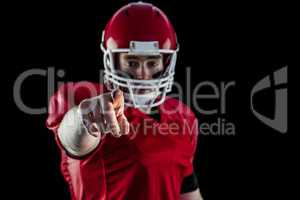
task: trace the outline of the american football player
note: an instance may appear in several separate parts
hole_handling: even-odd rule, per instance
[[[192,111],[180,101],[166,95],[171,89],[174,77],[177,52],[179,48],[173,27],[166,15],[159,9],[151,4],[139,2],[128,4],[117,11],[107,24],[103,32],[101,47],[103,52],[104,72],[104,84],[85,82],[69,83],[62,85],[52,97],[49,104],[49,114],[46,125],[54,133],[56,141],[61,151],[61,170],[64,177],[69,186],[72,200],[126,200],[202,200],[193,167],[193,160],[197,143],[198,130],[196,118]]]

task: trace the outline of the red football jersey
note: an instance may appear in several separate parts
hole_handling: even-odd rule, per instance
[[[125,109],[125,114],[130,124],[130,134],[116,138],[109,134],[101,138],[101,140],[97,148],[88,155],[78,159],[68,155],[62,147],[57,136],[57,130],[62,119],[67,111],[74,106],[79,104],[84,99],[103,93],[104,89],[102,85],[88,82],[80,82],[78,83],[69,83],[62,86],[53,96],[50,101],[49,108],[49,115],[47,121],[47,127],[52,130],[55,134],[56,141],[61,150],[61,170],[63,175],[69,186],[72,200],[80,200],[84,199],[93,200],[122,200],[126,199],[133,200],[178,200],[180,197],[180,191],[183,178],[193,173],[193,158],[196,148],[198,132],[197,121],[192,111],[180,101],[172,98],[167,98],[165,102],[158,107],[160,115],[160,120],[154,119],[150,116],[134,108],[130,107]]]

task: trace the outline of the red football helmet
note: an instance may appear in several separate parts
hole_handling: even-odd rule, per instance
[[[136,3],[131,3],[123,7],[116,12],[109,21],[103,32],[101,46],[104,56],[105,76],[104,74],[105,83],[109,89],[114,89],[118,87],[127,89],[124,93],[125,103],[130,106],[145,108],[156,106],[162,103],[165,99],[166,93],[171,91],[175,71],[176,57],[178,49],[176,34],[171,23],[164,13],[159,9],[151,4],[140,2]],[[150,80],[139,80],[121,75],[118,71],[118,67],[114,59],[116,54],[124,52],[136,55],[161,55],[164,57],[168,57],[163,74],[159,78]],[[136,89],[140,89],[149,91],[143,94],[135,93]]]

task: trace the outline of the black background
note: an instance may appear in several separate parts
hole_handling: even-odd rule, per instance
[[[195,162],[195,170],[199,180],[200,188],[205,199],[291,199],[291,189],[296,151],[294,136],[295,130],[289,112],[289,133],[282,134],[266,126],[256,119],[250,110],[250,92],[255,83],[275,70],[289,65],[289,104],[291,100],[291,90],[294,66],[299,49],[297,38],[297,17],[292,5],[251,3],[208,3],[181,1],[149,1],[164,10],[173,23],[177,32],[180,48],[177,68],[176,80],[184,84],[183,74],[187,65],[192,68],[192,87],[201,81],[209,80],[216,83],[233,81],[237,84],[227,93],[227,114],[221,115],[236,125],[236,136],[208,136],[200,135]],[[57,80],[65,82],[85,80],[98,81],[98,69],[102,67],[102,55],[98,46],[102,30],[112,14],[128,1],[117,1],[90,3],[82,2],[65,4],[49,1],[45,3],[22,4],[8,5],[5,16],[4,41],[5,52],[10,54],[4,58],[10,73],[2,73],[3,80],[8,80],[8,95],[4,98],[9,100],[9,111],[5,116],[4,126],[10,128],[2,133],[10,138],[4,141],[4,156],[2,161],[7,168],[5,182],[9,189],[10,199],[26,198],[33,199],[69,199],[68,189],[59,171],[59,153],[51,133],[45,127],[46,115],[28,115],[19,110],[13,99],[13,84],[17,77],[26,70],[34,68],[46,69],[50,66],[65,70],[66,76]],[[46,78],[42,77],[31,77],[25,81],[22,87],[22,96],[26,104],[35,107],[47,106]],[[260,100],[261,108],[269,111],[273,104],[269,100],[270,95]],[[195,112],[200,122],[213,121],[220,115],[204,116]],[[216,107],[218,102],[211,101],[209,106]]]

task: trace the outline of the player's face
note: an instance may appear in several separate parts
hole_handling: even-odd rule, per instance
[[[161,55],[150,56],[146,56],[130,55],[127,53],[121,53],[119,56],[119,66],[121,71],[124,72],[130,76],[135,79],[144,80],[149,80],[153,79],[158,78],[163,71],[164,70],[163,63],[163,59]]]

